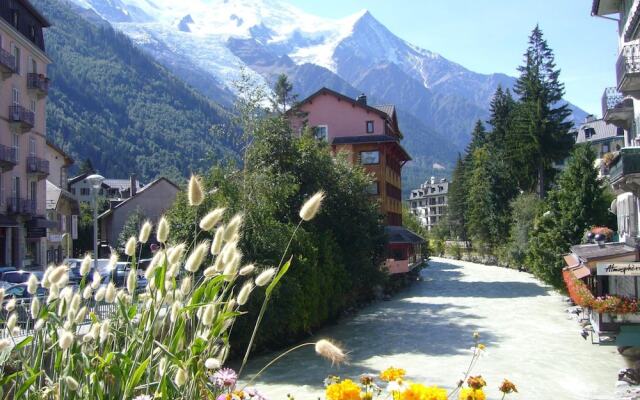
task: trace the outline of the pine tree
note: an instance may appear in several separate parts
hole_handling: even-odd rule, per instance
[[[551,190],[542,210],[542,214],[536,219],[526,260],[527,266],[540,278],[558,287],[562,286],[561,271],[563,265],[562,255],[568,251],[571,245],[580,243],[586,230],[596,225],[605,225],[610,221],[608,209],[612,197],[608,193],[605,187],[599,179],[594,164],[596,157],[595,151],[589,145],[580,145],[573,150],[566,169],[560,174],[557,187]]]
[[[514,90],[519,97],[519,102],[515,116],[514,125],[509,144],[518,176],[520,188],[526,191],[537,191],[540,198],[544,198],[546,189],[549,184],[548,179],[554,161],[565,159],[574,142],[568,132],[572,125],[568,120],[571,113],[566,102],[561,99],[564,94],[564,85],[558,80],[560,71],[555,65],[553,53],[543,36],[542,31],[536,25],[529,39],[529,47],[524,55],[525,63],[518,68],[520,76],[515,85]]]
[[[487,123],[491,125],[492,129],[489,137],[489,141],[496,150],[502,153],[508,148],[506,141],[507,137],[511,130],[511,126],[516,102],[513,98],[509,89],[503,90],[501,86],[499,85],[490,103],[490,109],[491,115]]]
[[[452,174],[452,181],[449,186],[448,209],[448,220],[452,236],[464,241],[468,240],[465,215],[467,206],[467,188],[465,176],[465,164],[461,155],[458,155],[457,162]]]
[[[491,248],[495,242],[492,229],[495,223],[495,200],[492,191],[492,179],[490,164],[491,162],[487,145],[475,149],[471,155],[472,164],[468,174],[468,178],[466,184],[468,188],[467,207],[467,223],[469,234],[474,241],[478,241],[481,245],[485,245]]]
[[[297,96],[292,93],[293,89],[293,85],[288,79],[287,74],[280,74],[274,86],[274,97],[272,100],[273,108],[276,113],[283,114],[293,105],[297,98]]]

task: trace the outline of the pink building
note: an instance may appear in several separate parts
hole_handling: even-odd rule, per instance
[[[42,268],[46,262],[46,231],[50,224],[46,219],[46,178],[49,173],[49,165],[46,159],[46,137],[45,108],[49,82],[46,76],[47,66],[51,61],[45,53],[43,29],[51,25],[27,0],[13,0],[0,2],[0,236],[0,265],[10,265],[18,267]]]
[[[387,253],[387,267],[391,273],[406,273],[423,261],[420,250],[424,240],[402,226],[402,197],[401,170],[403,165],[412,158],[400,144],[402,136],[399,128],[395,107],[391,105],[368,105],[366,96],[362,95],[355,99],[326,88],[322,88],[301,102],[291,118],[292,129],[301,134],[307,126],[319,140],[327,140],[334,152],[346,152],[352,163],[360,165],[372,175],[372,182],[368,190],[372,200],[379,202],[380,208],[386,217],[388,242]]]

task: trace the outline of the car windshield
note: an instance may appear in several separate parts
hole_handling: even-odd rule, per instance
[[[4,273],[2,277],[4,281],[11,283],[23,283],[27,281],[29,277],[30,274],[21,272],[12,272],[8,273]]]

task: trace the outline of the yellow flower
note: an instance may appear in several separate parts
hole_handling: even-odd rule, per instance
[[[380,379],[387,382],[395,381],[396,379],[400,379],[404,377],[406,373],[405,369],[390,367],[380,373]]]
[[[518,392],[516,387],[513,383],[506,379],[505,378],[499,388],[499,390],[505,394],[508,394],[514,392]]]
[[[412,383],[405,391],[401,393],[400,400],[447,400],[447,391],[443,389],[436,386],[427,386],[420,384]]]
[[[486,397],[482,389],[474,389],[470,387],[465,388],[461,389],[459,397],[459,400],[486,400]]]
[[[485,350],[486,346],[484,344],[480,343],[479,345],[478,343],[478,349],[483,350]]]
[[[359,386],[351,380],[347,379],[339,383],[334,383],[327,386],[326,391],[326,396],[327,400],[360,400],[360,396],[361,390]]]

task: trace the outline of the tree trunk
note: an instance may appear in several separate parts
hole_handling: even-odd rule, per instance
[[[544,167],[542,163],[543,162],[539,162],[538,167],[538,193],[539,197],[541,200],[545,198],[546,193],[545,192]]]

